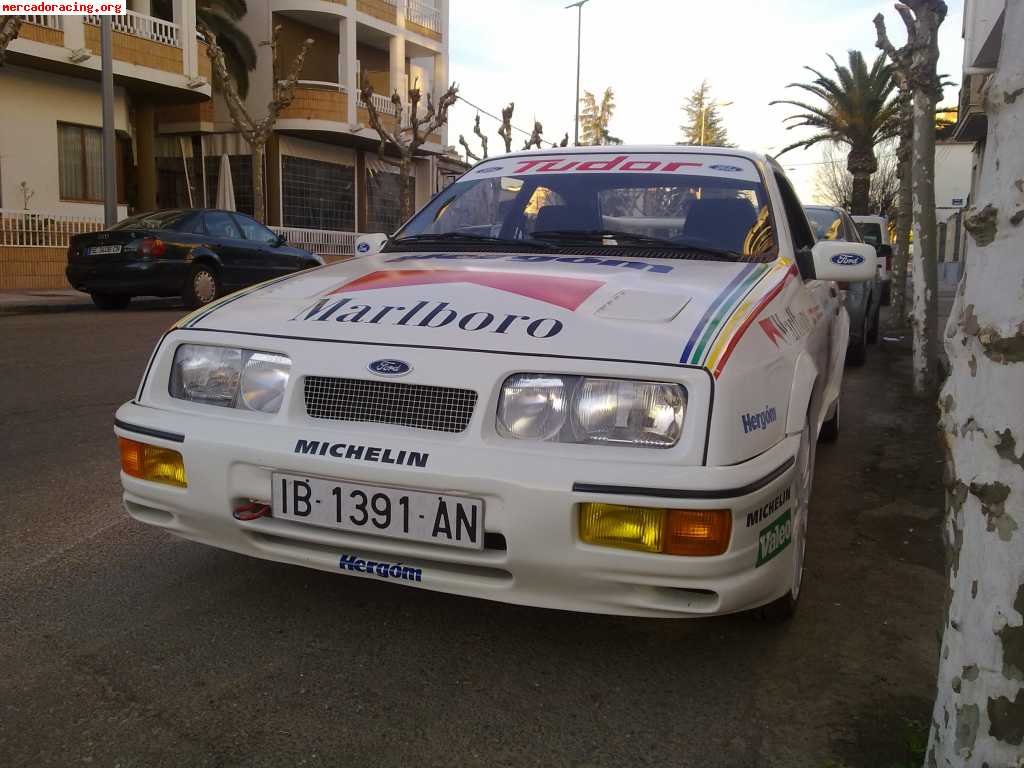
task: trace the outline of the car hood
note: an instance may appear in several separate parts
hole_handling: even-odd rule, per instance
[[[723,334],[739,330],[738,314],[753,312],[771,290],[777,292],[794,270],[785,259],[766,264],[687,260],[569,257],[508,254],[384,253],[323,267],[233,294],[184,318],[177,327],[339,341],[608,359],[707,366],[714,345],[724,345]]]

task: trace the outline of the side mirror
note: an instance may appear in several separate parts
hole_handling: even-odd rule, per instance
[[[875,248],[869,244],[822,240],[816,243],[811,251],[815,279],[845,282],[860,282],[875,279],[877,258]]]
[[[287,243],[287,239],[285,235],[280,233],[277,233],[276,241],[275,239],[274,243],[275,247],[279,247],[284,245]]]
[[[361,235],[356,239],[355,250],[355,256],[358,257],[370,255],[380,252],[388,240],[388,235],[381,233],[375,233]]]
[[[879,258],[887,258],[892,256],[893,254],[892,246],[887,244],[881,244],[876,247],[876,253]]]

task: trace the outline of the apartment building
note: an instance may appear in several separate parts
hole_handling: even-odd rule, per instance
[[[422,92],[438,93],[448,85],[448,0],[271,0],[250,4],[242,25],[254,43],[270,40],[274,27],[281,26],[278,57],[285,70],[306,38],[315,41],[304,66],[293,104],[283,111],[267,149],[267,223],[283,227],[344,232],[393,231],[400,223],[399,182],[394,159],[378,154],[379,138],[358,95],[363,77],[373,83],[375,107],[392,125],[404,116],[396,115],[389,95],[396,90],[405,98],[410,87],[417,83]],[[228,155],[237,210],[252,212],[252,175],[249,147],[234,130],[224,104],[217,96],[210,102],[170,106],[157,110],[161,205],[201,205],[215,201],[222,156]],[[422,205],[439,186],[445,163],[446,128],[424,143],[413,174],[417,203]],[[252,115],[262,117],[272,96],[272,56],[269,46],[260,46],[257,70],[251,75],[246,105]]]
[[[100,42],[99,17],[83,16],[25,16],[18,38],[8,47],[5,65],[0,70],[0,209],[27,210],[73,218],[102,217]],[[195,0],[152,0],[134,0],[127,15],[112,18],[112,52],[115,93],[115,124],[117,139],[119,214],[125,216],[130,208],[146,209],[156,206],[158,176],[155,119],[157,105],[194,105],[211,99],[210,67],[203,42],[197,39],[195,28]]]

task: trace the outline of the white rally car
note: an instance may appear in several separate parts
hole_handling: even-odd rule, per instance
[[[613,614],[676,617],[719,614],[764,606],[768,616],[789,616],[800,591],[816,439],[835,435],[849,323],[832,280],[861,281],[875,276],[875,252],[869,245],[815,240],[796,196],[776,162],[750,152],[689,147],[602,147],[533,151],[485,160],[439,194],[393,236],[360,237],[356,258],[237,292],[182,319],[157,344],[136,396],[116,412],[125,506],[131,517],[189,539],[262,558],[410,586],[521,604]]]

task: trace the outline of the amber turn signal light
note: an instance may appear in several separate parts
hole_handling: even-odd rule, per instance
[[[579,509],[579,536],[584,543],[655,553],[689,556],[711,556],[723,554],[727,550],[731,534],[732,516],[730,510],[697,510],[654,508],[598,503],[583,503]]]
[[[181,487],[188,487],[182,455],[174,450],[142,443],[125,438],[118,438],[122,470],[131,477]]]

